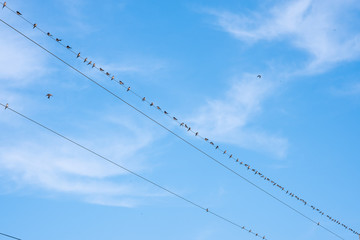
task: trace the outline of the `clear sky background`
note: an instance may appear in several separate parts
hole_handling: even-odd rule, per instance
[[[131,86],[133,90],[158,105],[206,136],[282,185],[354,229],[360,231],[360,181],[359,176],[360,160],[360,4],[359,0],[223,1],[132,1],[56,0],[42,1],[8,0],[7,4],[74,49]],[[103,155],[209,209],[272,240],[323,240],[338,239],[223,168],[145,118],[1,23],[0,28],[0,101]],[[0,110],[0,231],[27,240],[169,239],[178,240],[257,239],[252,235],[184,202],[88,153],[8,111]],[[135,97],[97,71],[90,68],[61,46],[36,30],[5,8],[0,13],[0,17],[97,80],[132,104],[245,177],[303,213],[346,239],[359,239],[355,235],[331,222],[232,161],[209,145]],[[49,100],[45,97],[48,92],[54,96]]]

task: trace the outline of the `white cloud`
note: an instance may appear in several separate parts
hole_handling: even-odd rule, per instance
[[[190,120],[199,132],[205,134],[216,141],[234,144],[249,149],[265,151],[273,154],[278,157],[285,157],[287,148],[287,140],[283,138],[270,135],[264,132],[251,130],[248,125],[261,111],[261,106],[263,102],[273,91],[276,87],[268,80],[257,79],[252,75],[247,75],[239,81],[234,82],[230,89],[222,99],[209,100],[206,105],[200,108],[192,119]]]
[[[327,1],[315,0],[297,0],[275,6],[268,12],[264,12],[254,13],[249,16],[240,15],[225,11],[210,10],[209,13],[217,17],[217,25],[238,39],[252,43],[261,40],[288,40],[292,45],[309,53],[311,57],[305,72],[310,73],[323,71],[342,61],[351,61],[360,57],[360,33],[357,27],[360,23],[360,19],[350,12],[359,7],[358,1],[352,0],[331,0]]]

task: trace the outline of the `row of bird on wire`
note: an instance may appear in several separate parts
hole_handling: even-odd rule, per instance
[[[132,93],[150,106],[160,111],[165,115],[178,123],[180,127],[185,128],[187,132],[191,132],[195,136],[200,138],[204,141],[208,143],[214,148],[222,152],[222,154],[227,155],[229,159],[233,159],[237,163],[244,167],[248,170],[253,172],[256,175],[262,178],[267,182],[268,182],[278,189],[282,191],[289,196],[308,206],[313,210],[324,216],[324,215],[331,221],[343,227],[360,236],[360,234],[351,228],[337,220],[318,208],[308,203],[307,201],[296,195],[271,179],[264,175],[259,171],[253,168],[248,164],[241,161],[233,154],[224,149],[218,145],[213,141],[206,137],[201,136],[196,130],[192,129],[189,125],[185,123],[180,121],[177,117],[171,115],[168,111],[164,110],[159,106],[150,101],[133,91],[130,86],[125,86],[124,82],[120,80],[113,82],[118,82],[128,92]],[[114,80],[117,78],[115,76],[106,71],[102,67],[97,67],[94,61],[90,60],[86,57],[82,57],[81,53],[73,51],[69,45],[65,45],[61,43],[62,39],[54,37],[50,32],[47,32],[40,29],[36,23],[31,23],[29,20],[25,19],[19,11],[15,11],[11,9],[7,6],[6,2],[3,3],[3,8],[7,7],[6,8],[20,16],[24,19],[31,24],[34,29],[36,28],[51,38],[76,55],[76,58],[81,59],[83,63],[89,65],[93,68],[98,70],[107,76],[110,80]],[[263,78],[260,74],[256,78]],[[50,98],[52,95],[47,97]]]

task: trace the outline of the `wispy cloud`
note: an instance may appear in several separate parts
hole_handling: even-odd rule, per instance
[[[264,100],[272,94],[275,87],[269,80],[265,81],[261,79],[254,79],[254,75],[245,75],[242,79],[235,81],[229,90],[225,94],[223,98],[210,100],[203,106],[199,109],[191,121],[199,131],[207,134],[215,140],[227,143],[235,144],[248,149],[266,151],[278,157],[285,157],[287,148],[287,140],[281,137],[273,136],[267,133],[252,129],[248,126],[261,111]]]
[[[341,1],[337,0],[322,1],[316,0],[298,0],[294,1],[278,4],[266,12],[255,12],[248,15],[237,14],[227,11],[210,10],[206,11],[216,17],[216,23],[223,30],[229,33],[240,40],[252,43],[262,40],[272,41],[273,40],[287,40],[292,45],[299,49],[305,50],[311,57],[304,72],[309,73],[321,72],[341,62],[354,60],[360,58],[360,32],[358,27],[360,20],[352,11],[359,8],[358,1],[352,0]]]

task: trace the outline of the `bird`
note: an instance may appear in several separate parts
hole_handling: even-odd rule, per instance
[[[33,25],[33,29],[34,29],[38,26],[37,25],[35,22]]]
[[[189,127],[187,131],[190,131],[191,129],[191,127]]]
[[[90,61],[89,60],[88,65],[92,64],[92,61]]]
[[[150,106],[153,106],[155,104],[152,102],[151,101]]]
[[[208,138],[204,138],[205,142],[206,141],[210,140]]]
[[[5,106],[5,110],[9,107],[8,102]]]
[[[125,84],[121,81],[119,81],[120,86],[121,85],[123,85]]]
[[[23,15],[18,11],[16,11],[17,15],[20,15],[18,16]]]
[[[3,5],[2,9],[3,8],[7,6],[5,5],[8,3],[4,2]]]
[[[257,78],[261,78],[262,77],[259,73],[259,75],[257,75]]]
[[[219,147],[220,146],[216,146],[215,149],[218,149]]]
[[[106,71],[106,75],[109,76],[111,74],[107,72]]]
[[[173,120],[177,121],[178,119],[175,117],[173,117]]]
[[[187,124],[185,124],[185,128],[188,128]]]
[[[127,89],[127,91],[130,91],[130,85]]]
[[[158,105],[157,108],[158,110],[162,110],[161,109]]]
[[[198,132],[197,133],[196,131],[195,136],[198,136]]]
[[[101,68],[98,70],[103,71],[105,70]]]
[[[68,44],[66,47],[67,49],[71,49],[71,48]]]
[[[166,111],[164,111],[164,114],[168,114],[168,112]]]
[[[62,41],[62,39],[56,38],[57,43],[58,42]]]
[[[206,211],[208,212],[209,211],[207,207]]]
[[[84,64],[87,60],[87,59],[86,57],[84,60]]]
[[[222,153],[225,154],[226,154],[227,150],[226,150]]]
[[[50,99],[50,97],[54,96],[53,95],[49,93],[45,96],[49,97],[47,98]]]
[[[144,97],[143,96],[142,101],[145,101],[147,99]]]
[[[184,124],[183,121],[180,125],[181,126],[185,125]]]
[[[80,56],[80,51],[77,55],[77,58],[81,57]]]
[[[49,32],[48,31],[47,36],[51,37],[53,35]]]
[[[209,143],[212,145],[214,145],[214,143],[212,142]]]
[[[115,77],[113,76],[112,75],[111,80],[114,80]]]
[[[233,155],[232,154],[228,157],[231,158],[232,158]]]
[[[93,63],[92,68],[96,67],[95,66],[95,63]]]

